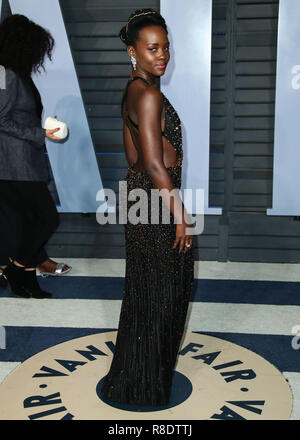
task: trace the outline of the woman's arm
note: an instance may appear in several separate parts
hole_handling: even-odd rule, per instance
[[[5,69],[6,80],[5,83],[5,89],[0,89],[0,132],[4,132],[20,139],[31,141],[44,146],[45,140],[46,130],[41,127],[27,127],[11,119],[11,112],[16,102],[19,84],[19,80],[17,77],[16,73],[9,69]]]
[[[184,222],[184,216],[185,210],[181,200],[175,189],[171,178],[163,162],[163,148],[161,130],[161,121],[162,103],[161,94],[159,90],[155,88],[146,88],[140,93],[136,108],[137,110],[141,148],[143,157],[143,163],[147,172],[150,176],[155,187],[159,190],[168,190],[160,192],[163,200],[179,223]],[[174,197],[170,197],[170,193],[173,189]]]

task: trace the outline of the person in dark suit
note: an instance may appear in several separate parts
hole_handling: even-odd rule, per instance
[[[45,292],[41,289],[37,280],[36,271],[42,249],[59,224],[59,218],[54,201],[47,187],[47,182],[50,176],[45,154],[45,137],[58,141],[55,132],[59,129],[47,130],[41,127],[42,105],[40,95],[31,77],[32,72],[39,72],[40,68],[44,68],[44,61],[46,54],[51,61],[51,55],[54,44],[54,40],[50,33],[21,14],[13,14],[5,19],[0,25],[0,101],[0,195],[3,207],[7,206],[9,211],[21,219],[22,227],[17,248],[14,255],[10,255],[12,260],[4,270],[3,275],[8,282],[13,293],[21,297],[48,298],[52,296],[49,292]],[[9,231],[9,222],[5,226]]]

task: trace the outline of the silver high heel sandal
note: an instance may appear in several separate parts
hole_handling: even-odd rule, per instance
[[[60,262],[58,263],[54,273],[50,272],[40,271],[38,268],[40,276],[44,277],[51,276],[59,276],[64,275],[69,272],[72,268],[72,267],[68,265],[66,265],[70,267],[64,271],[62,270],[66,264],[62,262]]]

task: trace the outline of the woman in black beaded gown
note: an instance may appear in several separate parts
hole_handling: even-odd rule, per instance
[[[182,146],[181,123],[178,114],[163,93],[156,87],[155,79],[163,75],[170,57],[166,25],[162,15],[151,9],[143,9],[134,12],[120,33],[120,37],[127,46],[127,51],[133,63],[132,78],[128,82],[123,96],[122,107],[122,114],[124,122],[124,140],[126,156],[130,166],[126,174],[127,192],[143,189],[148,196],[147,203],[139,206],[148,207],[148,223],[134,223],[127,220],[125,227],[126,251],[126,268],[124,292],[114,353],[110,369],[103,382],[101,392],[103,397],[112,401],[140,405],[167,405],[169,401],[174,368],[184,329],[187,311],[194,279],[194,260],[192,242],[192,235],[188,235],[187,214],[179,197],[162,196],[159,201],[159,222],[151,223],[151,191],[157,191],[162,189],[179,191],[181,184],[181,170],[183,154]],[[170,223],[162,222],[162,209],[164,202],[169,214]],[[127,201],[127,213],[137,201]]]

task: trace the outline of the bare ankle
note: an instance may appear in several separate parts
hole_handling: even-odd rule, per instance
[[[23,267],[23,268],[26,266],[22,265],[15,260],[14,259],[13,264],[19,267]]]

